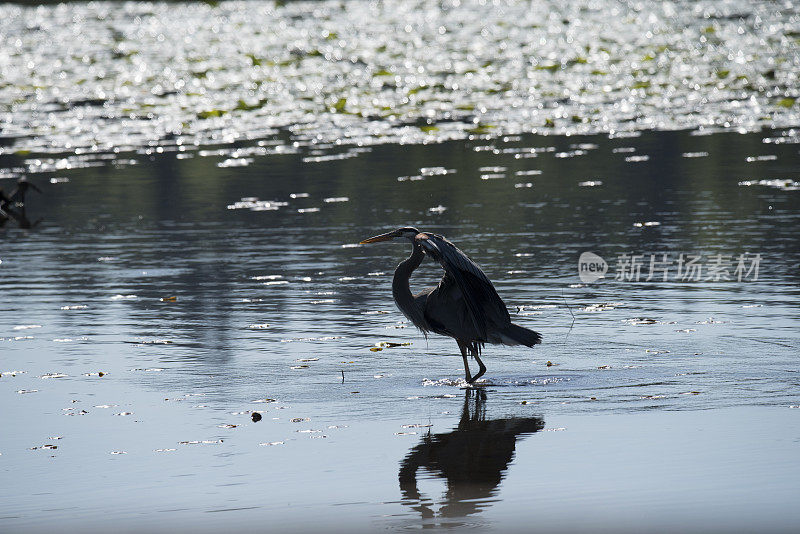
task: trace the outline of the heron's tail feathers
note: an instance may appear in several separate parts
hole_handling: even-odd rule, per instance
[[[541,343],[542,336],[539,333],[512,323],[507,328],[503,329],[500,333],[503,343],[509,345],[519,345],[519,344],[532,347],[537,344]]]

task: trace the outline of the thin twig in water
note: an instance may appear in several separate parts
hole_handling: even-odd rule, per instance
[[[568,337],[574,325],[575,319],[575,317],[573,313],[564,296],[563,287],[561,290],[562,298],[570,313],[572,317],[572,322],[568,331],[565,337],[564,343],[566,343]]]
[[[344,375],[344,371],[342,369],[341,371],[342,379],[342,383],[344,383],[345,379]]]

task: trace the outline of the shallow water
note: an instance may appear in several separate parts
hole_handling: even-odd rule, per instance
[[[579,531],[791,531],[798,524],[800,380],[798,364],[800,301],[800,135],[797,98],[798,44],[796,7],[765,2],[540,2],[419,2],[228,2],[205,4],[93,3],[39,7],[0,6],[0,31],[11,51],[0,58],[0,185],[8,194],[23,175],[44,191],[28,193],[26,225],[10,220],[0,228],[0,423],[0,519],[4,531],[91,530],[226,530],[353,531],[440,529]],[[407,323],[391,301],[391,272],[409,252],[408,244],[356,245],[363,238],[407,224],[446,235],[483,267],[517,323],[543,333],[544,343],[534,349],[488,346],[483,355],[489,371],[477,387],[467,389],[455,341],[423,336]],[[577,265],[584,251],[606,260],[606,278],[582,282]],[[436,283],[441,269],[426,261],[412,281],[417,288]],[[702,270],[685,271],[695,255]]]
[[[248,167],[218,167],[225,154],[178,160],[174,155],[132,156],[136,165],[94,167],[33,176],[45,193],[28,195],[28,215],[45,219],[34,229],[2,228],[0,345],[2,352],[0,461],[6,481],[0,500],[7,529],[46,530],[56,524],[101,530],[111,520],[124,528],[164,530],[178,524],[202,530],[272,524],[295,529],[371,530],[434,527],[521,529],[537,523],[549,531],[586,529],[636,531],[643,522],[666,530],[785,529],[796,523],[798,417],[798,251],[796,234],[800,191],[784,180],[798,177],[798,143],[771,143],[797,134],[779,129],[755,134],[666,132],[624,138],[559,136],[457,141],[431,146],[383,146],[344,160],[307,162],[305,153],[256,157]],[[483,354],[489,370],[478,394],[463,389],[463,369],[454,341],[436,336],[425,339],[394,309],[390,286],[393,266],[409,252],[406,244],[353,245],[367,236],[407,223],[448,236],[483,267],[510,308],[514,321],[543,333],[544,343],[534,349],[488,346]],[[667,282],[614,280],[623,253],[716,255],[762,254],[757,280],[680,280],[670,270]],[[583,251],[594,251],[609,262],[608,278],[581,285],[576,261]],[[435,283],[440,269],[426,261],[414,284]],[[533,149],[536,158],[516,158],[519,148]],[[21,156],[5,156],[4,167],[13,169]],[[385,341],[411,345],[370,350]]]

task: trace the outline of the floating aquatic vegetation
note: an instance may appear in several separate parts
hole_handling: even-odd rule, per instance
[[[448,169],[444,167],[423,167],[419,169],[420,176],[438,176],[455,173],[455,169]]]
[[[643,325],[656,324],[660,322],[655,319],[644,317],[633,318],[625,319],[623,322],[634,325]]]
[[[613,303],[602,303],[592,304],[586,307],[580,308],[580,311],[591,312],[599,312],[603,311],[612,310],[621,305],[622,303],[611,302]]]
[[[244,167],[249,165],[254,162],[254,158],[229,158],[221,162],[217,163],[217,167],[223,168],[238,167]]]
[[[175,153],[181,156],[197,147],[250,142],[272,154],[304,152],[308,162],[350,157],[380,143],[425,143],[470,137],[514,143],[519,133],[608,133],[615,138],[628,137],[643,129],[728,128],[753,132],[764,125],[793,126],[800,122],[797,87],[800,56],[796,37],[797,7],[764,2],[699,0],[688,9],[681,0],[646,3],[595,0],[526,2],[466,0],[441,2],[434,0],[369,2],[324,0],[319,2],[124,3],[95,2],[32,6],[0,5],[0,31],[6,45],[0,71],[0,120],[15,145],[0,147],[0,153],[75,154],[85,159],[58,158],[31,164],[35,171],[101,164],[100,155],[117,161],[119,152]],[[226,153],[225,158],[250,158],[256,153]],[[291,140],[278,139],[278,128],[290,133]],[[75,35],[92,36],[77,43]]]
[[[751,180],[738,182],[738,186],[752,186],[756,185],[774,188],[786,191],[793,191],[800,190],[800,181],[795,181],[791,179],[773,179],[771,180],[757,180],[759,181]]]
[[[240,209],[249,209],[253,211],[272,211],[277,210],[281,207],[289,205],[287,202],[277,201],[272,201],[260,200],[254,197],[245,197],[239,201],[229,205],[227,205],[227,209],[231,210]]]

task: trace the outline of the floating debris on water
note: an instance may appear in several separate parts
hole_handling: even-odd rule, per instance
[[[309,208],[301,208],[297,209],[298,214],[299,213],[312,213],[319,212],[321,208],[316,207],[313,207]]]
[[[248,329],[259,330],[265,329],[269,328],[270,325],[267,323],[262,323],[260,324],[251,324],[247,326]]]
[[[745,161],[749,163],[756,162],[773,161],[777,160],[777,155],[758,155],[760,156],[755,156],[745,157]]]
[[[641,325],[658,324],[658,320],[646,317],[639,317],[626,319],[623,322],[634,325]]]
[[[438,213],[440,214],[449,209],[441,205],[437,205],[439,206],[432,207],[428,209],[429,214],[430,213]]]
[[[702,321],[698,321],[694,324],[722,324],[726,323],[726,321],[722,321],[716,320],[712,317],[710,317],[707,319]]]
[[[328,197],[330,198],[325,198],[324,197],[323,202],[328,203],[341,203],[350,201],[349,197]]]
[[[599,180],[591,180],[589,181],[583,181],[578,183],[578,186],[583,187],[597,187],[603,185],[603,182]]]
[[[632,163],[644,162],[649,161],[650,157],[649,155],[637,155],[635,156],[629,156],[625,158],[626,163],[627,162],[634,162]]]
[[[40,379],[61,378],[68,377],[68,375],[67,374],[59,373],[48,373],[39,377]]]
[[[703,151],[701,152],[687,152],[682,154],[682,157],[687,158],[698,158],[710,156],[708,152]]]
[[[632,226],[641,228],[642,227],[649,227],[660,226],[661,224],[660,222],[656,221],[648,221],[646,222],[637,222],[632,224],[634,225]]]

